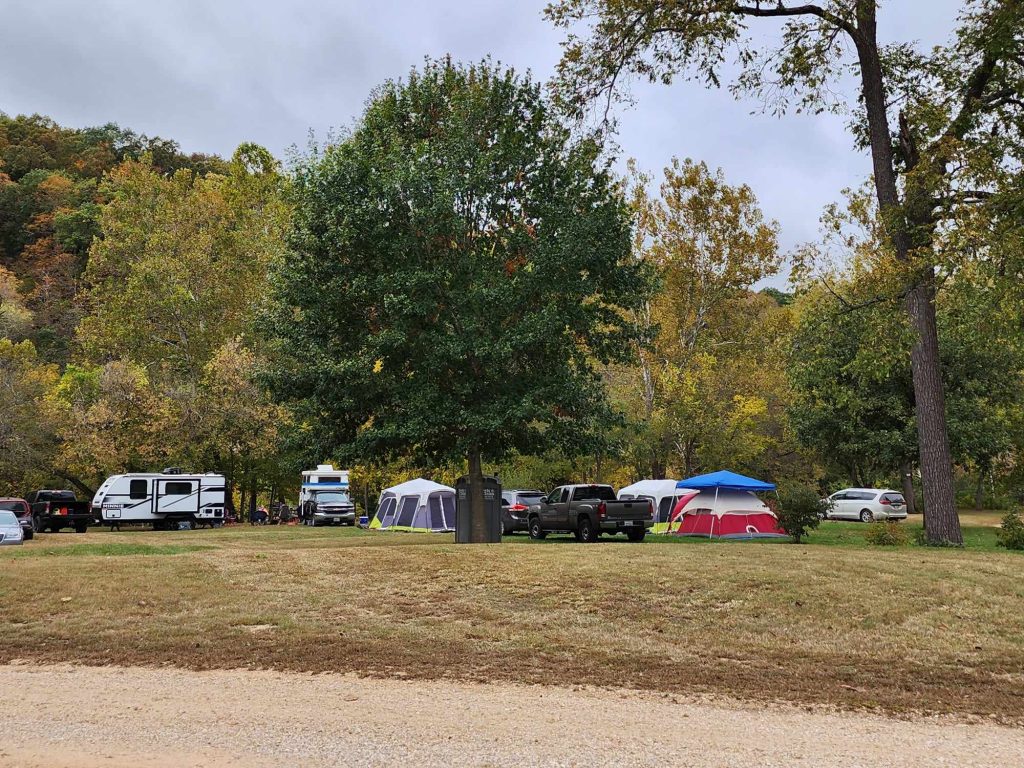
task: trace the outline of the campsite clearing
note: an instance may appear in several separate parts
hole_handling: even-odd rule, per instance
[[[458,547],[449,535],[274,527],[172,532],[129,531],[47,535],[11,554],[0,552],[0,660],[130,665],[171,665],[196,669],[259,667],[282,670],[355,672],[367,676],[612,686],[667,693],[708,694],[907,713],[925,711],[1024,723],[1024,588],[1021,554],[993,551],[866,547],[861,524],[826,523],[811,538],[840,546],[694,541],[654,537],[645,545],[610,540],[584,547],[567,538],[539,544],[514,536],[510,545]],[[987,548],[994,515],[965,517],[970,539]]]

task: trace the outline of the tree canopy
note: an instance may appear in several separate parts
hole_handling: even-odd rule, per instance
[[[282,341],[278,353],[289,362],[270,374],[276,392],[293,406],[310,448],[321,455],[389,457],[410,450],[416,455],[453,460],[499,459],[513,449],[533,453],[548,446],[579,447],[608,413],[597,365],[628,356],[637,331],[629,315],[648,295],[647,269],[632,259],[630,214],[598,144],[590,140],[579,142],[555,119],[537,82],[487,62],[467,66],[432,60],[403,80],[386,83],[376,91],[361,120],[346,139],[306,158],[296,171],[294,253],[273,271],[275,294],[269,328]]]

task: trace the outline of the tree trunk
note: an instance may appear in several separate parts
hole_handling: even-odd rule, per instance
[[[935,291],[933,270],[928,266],[908,292],[905,305],[917,335],[911,355],[920,462],[924,495],[925,530],[929,543],[949,542],[962,545],[962,534],[955,506],[952,463],[947,432],[934,302]],[[922,222],[911,221],[900,202],[893,157],[893,140],[888,123],[887,102],[876,36],[876,3],[872,0],[858,0],[856,42],[862,82],[862,94],[867,116],[875,186],[881,216],[890,242],[900,262],[909,263],[911,255],[910,228]]]
[[[911,515],[916,513],[916,499],[913,481],[913,468],[911,463],[905,461],[900,465],[901,483],[902,491],[906,504],[907,515]]]
[[[665,479],[666,468],[664,462],[657,458],[652,461],[650,470],[651,474],[651,479],[654,479],[658,480]]]
[[[977,482],[975,490],[974,501],[974,510],[982,510],[984,506],[984,482],[987,474],[985,470],[981,469],[978,474]]]
[[[241,516],[239,522],[243,522],[247,513],[247,491],[244,482],[241,486],[240,491],[239,512]],[[247,519],[251,522],[251,518]]]
[[[924,522],[927,539],[931,543],[944,543],[963,544],[963,538],[955,503],[955,492],[953,480],[953,466],[947,431],[944,392],[941,376],[934,298],[934,278],[930,275],[910,291],[907,297],[907,305],[918,336],[911,353],[911,357],[924,502]]]
[[[479,449],[474,448],[469,451],[469,470],[468,474],[469,480],[468,496],[470,507],[470,543],[484,543],[488,542],[487,533],[487,526],[485,506],[483,494],[483,478],[481,454]]]
[[[234,485],[233,480],[226,480],[225,489],[225,507],[229,514],[234,515],[236,511],[234,503]]]

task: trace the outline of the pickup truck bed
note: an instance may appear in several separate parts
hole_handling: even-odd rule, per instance
[[[528,513],[529,535],[535,539],[545,538],[549,532],[573,533],[580,542],[594,542],[602,534],[625,533],[631,541],[641,541],[653,523],[653,505],[647,499],[617,500],[612,486],[587,484],[561,486],[555,489],[537,505],[531,507]]]

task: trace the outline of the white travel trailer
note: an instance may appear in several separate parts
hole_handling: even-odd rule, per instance
[[[111,476],[100,486],[92,500],[92,510],[95,517],[105,524],[114,525],[122,523],[152,523],[155,529],[178,528],[183,522],[194,528],[197,523],[220,524],[225,516],[225,503],[226,485],[224,476],[217,474],[186,474],[172,467],[160,473],[131,473]]]

